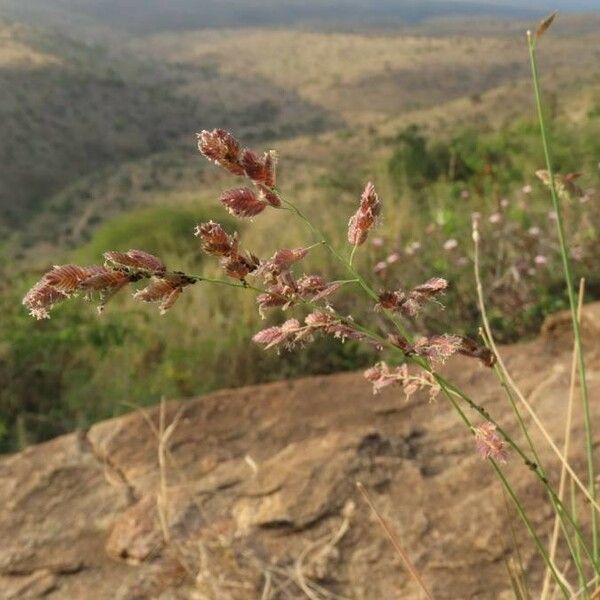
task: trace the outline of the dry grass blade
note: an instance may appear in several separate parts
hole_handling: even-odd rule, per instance
[[[573,408],[575,393],[575,389],[577,374],[577,362],[576,347],[574,343],[570,377],[570,383],[567,412],[565,426],[565,435],[563,447],[563,456],[568,459],[570,444]],[[556,552],[558,541],[560,522],[558,513],[555,518],[550,547],[550,559],[554,560]],[[585,290],[585,280],[581,278],[580,283],[578,300],[577,315],[578,321],[581,322],[581,315]],[[567,475],[565,466],[563,463],[561,471],[558,494],[559,499],[563,502]],[[548,596],[550,585],[551,574],[548,568],[546,571],[542,593],[541,600],[545,600]]]
[[[399,541],[397,536],[392,530],[387,522],[377,509],[368,494],[365,487],[361,482],[357,482],[356,484],[364,499],[376,517],[381,527],[397,552],[409,574],[423,591],[425,595],[429,600],[433,600],[433,597],[426,586],[424,581],[420,574],[409,558]]]
[[[535,35],[536,39],[538,39],[544,35],[546,31],[550,28],[558,13],[557,10],[550,15],[541,21],[536,30]]]
[[[269,571],[264,572],[265,583],[261,597],[261,600],[270,600],[271,596],[271,591],[272,587],[271,582],[272,577]]]
[[[343,600],[342,597],[332,593],[312,581],[308,581],[304,573],[304,562],[309,554],[318,549],[320,550],[315,553],[317,559],[325,555],[336,546],[339,541],[343,538],[349,529],[350,521],[346,516],[343,521],[339,529],[331,538],[327,537],[324,541],[320,539],[308,545],[295,561],[294,570],[294,578],[296,583],[310,600],[332,599],[337,598]],[[314,592],[312,588],[316,588]]]

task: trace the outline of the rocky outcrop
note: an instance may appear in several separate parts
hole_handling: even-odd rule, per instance
[[[303,598],[393,599],[421,597],[355,487],[360,480],[397,533],[438,599],[512,597],[505,567],[518,546],[534,587],[544,570],[515,514],[506,505],[501,489],[489,466],[474,453],[473,440],[442,396],[434,402],[417,395],[407,403],[395,388],[375,397],[360,374],[343,374],[223,391],[189,401],[167,403],[162,414],[159,408],[138,411],[0,459],[0,598],[108,599],[181,598],[236,600]],[[532,342],[505,347],[502,351],[510,370],[558,442],[562,439],[569,382],[571,343],[565,314],[548,322],[543,336]],[[490,369],[458,357],[445,367],[448,377],[466,389],[519,439],[517,424],[499,385]],[[550,530],[553,518],[542,490],[529,470],[513,454],[506,469],[542,535]],[[591,399],[600,394],[599,305],[590,305],[585,314]],[[574,465],[583,466],[582,423],[576,418]],[[550,451],[541,452],[551,480],[558,477],[559,468]],[[594,418],[600,417],[600,409],[593,403]],[[516,539],[509,533],[514,524]]]

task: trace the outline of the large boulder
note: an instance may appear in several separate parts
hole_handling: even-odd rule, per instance
[[[540,584],[544,568],[516,514],[507,504],[491,468],[475,453],[473,439],[442,396],[430,403],[426,393],[407,402],[397,388],[375,396],[361,374],[347,373],[224,391],[164,406],[135,412],[0,459],[0,598],[112,599],[195,598],[202,600],[239,600],[340,597],[359,600],[421,597],[358,491],[355,482],[361,481],[425,578],[437,599],[512,597],[506,568],[516,557],[517,546],[532,586]],[[572,340],[562,315],[546,325],[545,334],[535,341],[501,348],[512,374],[558,443],[562,440],[570,373]],[[465,389],[519,439],[519,431],[509,404],[492,371],[466,358],[456,357],[444,369],[448,378]],[[529,469],[512,453],[506,471],[544,540],[554,520],[543,490]],[[600,394],[600,364],[593,335],[588,337],[590,397]],[[534,436],[551,481],[559,476],[558,462],[538,436]],[[573,462],[583,472],[582,419],[575,419]],[[587,329],[596,332],[598,305],[586,308]],[[600,416],[597,403],[592,404],[594,419]],[[482,420],[467,408],[475,423]]]

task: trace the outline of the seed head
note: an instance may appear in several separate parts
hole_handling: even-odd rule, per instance
[[[415,344],[414,347],[415,352],[421,356],[425,357],[430,360],[435,364],[442,364],[450,357],[459,351],[462,345],[462,339],[458,336],[448,334],[420,338]]]
[[[195,235],[200,238],[203,251],[210,255],[217,256],[229,256],[237,251],[238,245],[237,234],[230,235],[225,231],[221,225],[212,221],[197,225],[195,229]]]
[[[298,286],[299,292],[302,297],[310,296],[321,292],[327,288],[328,284],[324,277],[317,275],[303,275],[298,281]]]
[[[88,268],[77,266],[79,265],[67,264],[69,265],[56,266],[43,277],[45,283],[56,290],[65,294],[69,295],[77,291],[81,283],[90,277],[94,272],[94,267]]]
[[[221,264],[227,275],[233,278],[243,281],[247,276],[258,268],[259,264],[259,260],[252,255],[243,255],[238,253],[234,253],[229,256],[225,257],[221,260]]]
[[[370,229],[374,226],[381,211],[381,203],[373,185],[370,181],[366,186],[361,197],[360,205],[358,210],[350,219],[348,226],[348,242],[354,246],[362,245],[366,240]]]
[[[290,349],[297,343],[307,339],[305,329],[297,319],[289,319],[280,326],[276,326],[265,329],[259,332],[252,337],[253,341],[261,345],[266,349],[276,346],[283,346]]]
[[[267,188],[266,186],[259,185],[259,197],[270,205],[275,208],[280,208],[282,203],[280,198],[275,190]]]
[[[144,271],[150,273],[164,273],[167,269],[160,259],[153,255],[141,250],[128,250],[126,253],[113,251],[105,252],[103,255],[107,264],[117,267],[124,267],[134,271]]]
[[[274,187],[276,180],[275,170],[276,166],[276,156],[274,152],[265,152],[262,157],[252,150],[244,149],[241,155],[241,164],[247,177],[257,185],[262,185],[268,188]]]
[[[223,192],[220,198],[220,202],[224,205],[228,212],[236,217],[247,218],[255,216],[263,211],[267,207],[267,202],[258,198],[252,190],[248,188],[238,188]]]
[[[423,307],[430,301],[435,299],[446,291],[448,287],[447,281],[442,278],[433,278],[407,292],[399,290],[382,292],[379,296],[378,306],[401,313],[409,317],[417,316]]]
[[[503,439],[496,431],[496,426],[490,422],[484,422],[483,424],[475,428],[474,432],[477,450],[482,459],[492,459],[503,464],[507,462],[508,455],[505,443]]]
[[[49,285],[43,279],[32,287],[23,299],[22,303],[28,309],[31,316],[38,320],[49,318],[49,310],[56,304],[68,298],[67,294],[61,292]]]
[[[241,147],[238,141],[228,132],[222,129],[215,129],[212,131],[203,131],[197,135],[198,141],[198,148],[200,153],[234,175],[244,175],[245,172],[243,167],[240,163],[241,153]]]
[[[194,280],[182,274],[175,273],[164,277],[153,277],[148,285],[134,294],[134,298],[146,302],[154,302],[159,303],[159,307],[161,314],[165,314],[168,309],[171,308],[182,292],[183,288],[193,283]]]
[[[23,304],[28,308],[31,315],[38,319],[49,318],[49,311],[54,305],[83,291],[89,296],[94,292],[100,292],[101,307],[117,292],[137,276],[120,271],[115,271],[103,266],[96,265],[87,267],[69,264],[70,265],[55,266],[38,281],[24,297]]]

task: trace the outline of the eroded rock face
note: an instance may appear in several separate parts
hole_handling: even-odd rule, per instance
[[[511,597],[505,562],[515,551],[508,532],[513,520],[520,551],[534,586],[544,570],[516,516],[507,511],[501,490],[488,465],[475,455],[472,438],[441,396],[434,404],[419,395],[408,402],[393,388],[376,397],[359,374],[342,374],[226,391],[166,406],[165,424],[178,423],[159,453],[159,411],[138,412],[93,426],[88,432],[68,435],[0,460],[0,598],[112,599],[195,598],[202,600],[242,600],[298,598],[328,598],[324,590],[354,600],[420,597],[356,488],[357,480],[363,483],[439,599]],[[571,339],[560,315],[547,325],[544,336],[535,342],[503,348],[504,360],[557,441],[561,441],[569,379]],[[445,369],[449,378],[466,389],[518,438],[518,428],[493,373],[465,358],[456,358]],[[542,535],[549,531],[553,520],[542,489],[527,468],[512,455],[507,471]],[[600,363],[594,334],[588,337],[590,398],[600,394]],[[586,311],[589,332],[597,329],[600,307],[592,304]],[[558,478],[558,467],[550,452],[541,452],[551,479]],[[577,444],[575,465],[583,460],[583,445]],[[582,439],[582,424],[577,419],[574,440]],[[159,454],[166,468],[159,469]]]

